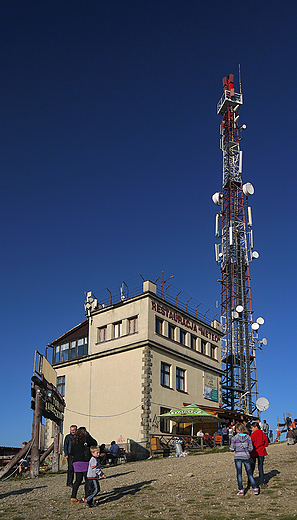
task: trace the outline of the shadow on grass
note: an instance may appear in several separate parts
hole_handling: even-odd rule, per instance
[[[129,496],[134,496],[138,492],[144,487],[150,485],[154,480],[148,480],[146,481],[139,482],[133,485],[120,487],[121,488],[114,488],[114,490],[105,494],[96,501],[96,505],[103,505],[123,498]]]
[[[264,474],[265,481],[268,483],[268,482],[276,476],[280,474],[280,471],[275,469],[276,470],[272,470],[269,472]]]
[[[25,488],[1,494],[0,495],[0,499],[2,499],[10,496],[26,494],[31,492],[32,491],[37,489],[49,487],[46,485],[42,486],[41,486],[29,488]]]
[[[269,481],[279,474],[280,474],[280,471],[278,470],[272,470],[269,472],[264,474],[264,478],[266,483],[268,484]],[[244,491],[246,495],[247,491],[251,488],[249,481],[248,484],[244,490]],[[254,475],[255,480],[257,484],[258,486],[259,484],[259,477],[257,477]]]
[[[115,477],[119,477],[123,475],[126,475],[130,473],[135,472],[135,470],[130,470],[132,471],[128,471],[121,473],[117,473],[110,475],[106,475],[107,479],[110,479]]]

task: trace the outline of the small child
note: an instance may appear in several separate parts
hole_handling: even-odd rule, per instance
[[[294,443],[294,435],[293,430],[294,429],[290,428],[289,429],[287,432],[286,439],[287,437],[287,444],[290,445],[290,444],[293,445]]]
[[[18,471],[20,476],[24,473],[29,470],[30,465],[27,454],[19,461]],[[22,441],[22,449],[24,449],[27,444],[28,443],[24,441],[23,443]]]
[[[244,424],[238,423],[236,426],[236,430],[237,434],[231,439],[230,451],[234,451],[235,453],[234,458],[237,474],[238,490],[239,488],[238,496],[244,496],[244,491],[242,481],[242,464],[244,464],[247,475],[249,480],[251,484],[255,495],[259,495],[259,487],[258,489],[252,473],[250,453],[253,449],[253,445],[247,429]]]
[[[100,468],[100,448],[97,446],[93,446],[89,448],[92,455],[89,464],[87,474],[87,496],[83,499],[85,503],[86,507],[93,507],[93,500],[95,496],[99,493],[100,489],[99,480],[99,476],[106,478],[104,474]]]

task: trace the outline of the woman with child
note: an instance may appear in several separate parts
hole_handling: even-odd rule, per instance
[[[91,458],[90,446],[97,446],[97,442],[87,431],[85,427],[79,427],[73,437],[71,449],[71,455],[73,458],[73,466],[76,478],[75,482],[73,484],[71,498],[71,503],[74,504],[81,502],[77,498],[77,493],[78,489],[84,478],[85,482],[85,496],[87,496],[87,473],[89,465],[89,461]]]

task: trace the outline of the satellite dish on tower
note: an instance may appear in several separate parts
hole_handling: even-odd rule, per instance
[[[254,189],[253,185],[249,182],[248,182],[243,185],[243,191],[244,193],[247,197],[254,194]]]
[[[255,322],[251,324],[253,325],[251,326],[253,330],[258,330],[259,328],[259,324]]]
[[[238,305],[236,308],[236,310],[239,314],[240,313],[243,311],[243,306],[242,305]]]
[[[266,411],[269,407],[269,403],[268,399],[264,398],[265,397],[260,397],[256,402],[256,406],[259,411]]]

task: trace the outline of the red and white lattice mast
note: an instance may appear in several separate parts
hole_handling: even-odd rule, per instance
[[[234,89],[234,76],[231,74],[223,79],[224,93],[217,105],[217,113],[222,116],[220,146],[223,156],[223,174],[222,191],[214,194],[212,200],[221,208],[216,217],[215,235],[220,239],[220,243],[215,244],[215,250],[216,260],[221,270],[221,320],[224,334],[222,359],[224,371],[224,376],[222,381],[223,401],[223,406],[229,409],[241,409],[248,414],[252,414],[256,408],[256,401],[258,397],[258,388],[255,350],[262,347],[266,340],[258,340],[258,329],[260,324],[264,323],[263,317],[253,322],[253,314],[250,281],[249,265],[252,260],[260,256],[253,248],[252,214],[248,201],[249,196],[255,192],[251,183],[242,184],[242,152],[239,147],[245,125],[239,126],[239,110],[243,103],[243,97],[240,83],[240,92],[236,93]]]

